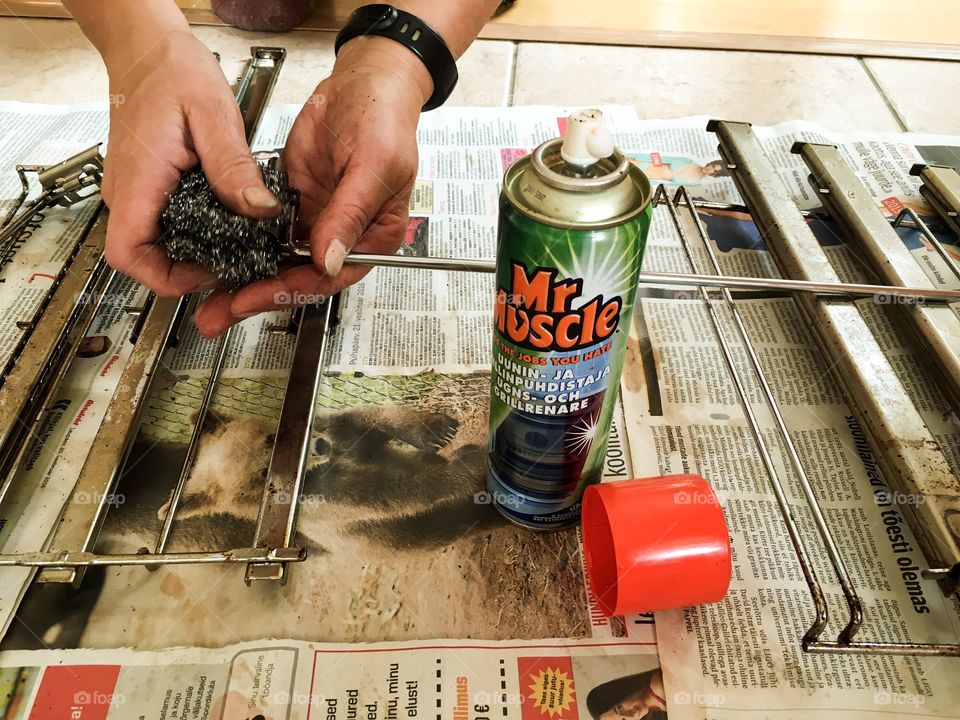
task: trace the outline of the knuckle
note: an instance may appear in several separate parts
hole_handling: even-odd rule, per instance
[[[122,272],[127,269],[128,253],[115,242],[106,242],[104,249],[104,258],[108,265],[114,269]]]

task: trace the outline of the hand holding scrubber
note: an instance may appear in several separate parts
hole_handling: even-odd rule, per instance
[[[197,167],[185,173],[160,217],[161,243],[172,260],[192,262],[210,271],[228,288],[235,289],[277,274],[281,258],[293,249],[292,234],[297,218],[299,203],[299,191],[290,187],[278,153],[257,153],[256,158],[266,185],[278,198],[282,208],[277,218],[255,219],[234,214],[219,201],[201,169]]]

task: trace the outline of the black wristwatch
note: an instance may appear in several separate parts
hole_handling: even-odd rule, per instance
[[[339,52],[342,45],[361,35],[388,37],[404,45],[422,60],[433,80],[434,91],[421,111],[428,111],[437,108],[445,102],[452,92],[458,80],[458,71],[452,54],[441,36],[429,25],[414,15],[386,4],[372,4],[363,6],[353,12],[343,29],[338,33],[335,44],[335,52]]]

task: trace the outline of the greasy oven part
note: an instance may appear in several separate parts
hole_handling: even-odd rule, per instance
[[[824,205],[842,229],[851,249],[882,281],[893,285],[935,288],[934,283],[916,260],[860,180],[844,160],[837,147],[810,143],[798,143],[792,150],[801,156],[811,171],[809,181]],[[960,319],[948,305],[930,306],[915,303],[897,304],[896,309],[908,331],[913,331],[926,348],[929,367],[943,382],[955,409],[960,411]],[[950,257],[916,214],[912,218],[929,243],[938,248],[942,257]]]
[[[911,174],[920,177],[922,181],[920,191],[925,200],[938,214],[942,219],[956,234],[960,236],[960,175],[955,168],[945,166],[916,164],[911,169]]]
[[[939,579],[945,592],[954,593],[960,583],[960,541],[947,522],[948,513],[960,510],[960,480],[955,476],[945,456],[856,305],[848,300],[820,299],[807,295],[796,295],[796,301],[810,329],[830,362],[846,399],[875,452],[887,481],[902,492],[923,497],[925,501],[902,508],[929,564],[928,575]],[[838,275],[794,203],[748,123],[712,121],[707,129],[717,133],[720,151],[779,268],[786,276],[829,282],[839,281]]]

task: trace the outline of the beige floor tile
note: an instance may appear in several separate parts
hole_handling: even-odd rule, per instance
[[[445,105],[498,106],[508,104],[508,96],[512,73],[512,64],[515,51],[515,44],[507,41],[476,40],[458,62],[459,79],[457,87]]]
[[[0,47],[4,48],[4,71],[0,77],[0,100],[62,104],[101,100],[107,97],[108,87],[106,74],[98,54],[72,21],[0,18]]]
[[[914,131],[960,134],[960,107],[957,100],[960,95],[960,62],[872,58],[864,60],[893,107],[902,119],[907,129]]]
[[[744,52],[521,43],[518,54],[514,104],[594,104],[617,103],[634,105],[642,118],[666,118],[704,114],[767,125],[790,119],[810,119],[834,130],[898,131],[899,126],[857,58]]]
[[[59,20],[0,18],[0,45],[6,52],[5,71],[0,78],[0,99],[60,104],[100,100],[107,96],[107,77],[98,54],[72,21]],[[275,89],[272,104],[301,103],[307,99],[317,83],[329,74],[333,64],[334,33],[300,31],[283,34],[259,34],[226,27],[194,26],[194,32],[211,50],[220,53],[225,74],[232,81],[241,74],[252,45],[279,45],[288,49],[288,57]],[[460,82],[448,104],[467,105],[500,105],[505,103],[510,79],[513,43],[501,41],[477,41],[460,60]]]

